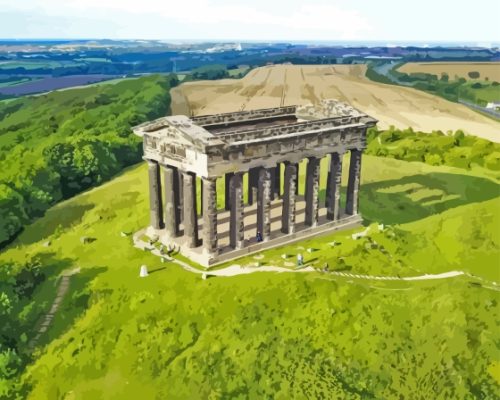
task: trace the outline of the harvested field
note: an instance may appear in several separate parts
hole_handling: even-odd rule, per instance
[[[427,131],[439,130],[444,131],[461,129],[468,133],[500,142],[500,123],[471,110],[463,105],[451,102],[415,89],[378,83],[369,80],[365,77],[366,65],[297,66],[293,65],[278,65],[258,68],[250,72],[243,78],[238,80],[230,79],[215,81],[201,81],[185,83],[171,90],[173,114],[198,115],[290,105],[313,103],[325,98],[335,98],[347,102],[379,120],[379,128],[386,128],[393,125],[399,128],[411,127],[416,130]]]
[[[484,80],[487,78],[491,81],[495,81],[500,82],[500,62],[479,62],[475,63],[465,62],[429,62],[427,63],[407,63],[400,67],[398,71],[410,74],[411,73],[425,73],[437,75],[439,78],[443,72],[444,73],[448,74],[451,79],[460,78],[471,79],[468,74],[469,72],[476,71],[480,73],[479,80]]]

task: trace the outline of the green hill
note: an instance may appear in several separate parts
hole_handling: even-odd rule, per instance
[[[364,239],[353,240],[348,232],[340,232],[264,253],[263,264],[280,265],[282,252],[294,256],[299,246],[316,248],[306,261],[319,268],[327,261],[333,270],[373,275],[406,276],[460,270],[479,276],[480,280],[464,275],[449,279],[421,281],[380,281],[343,277],[319,272],[277,274],[264,272],[228,278],[203,279],[172,263],[161,263],[157,257],[133,247],[130,236],[123,237],[120,232],[132,232],[148,224],[146,167],[134,166],[110,182],[50,208],[44,216],[28,227],[0,256],[0,264],[22,263],[37,259],[46,275],[26,303],[15,303],[7,317],[22,316],[15,348],[22,359],[6,363],[5,346],[0,361],[0,371],[12,370],[0,382],[0,387],[6,397],[62,399],[151,399],[339,398],[354,399],[381,398],[461,399],[498,397],[500,380],[497,325],[499,321],[498,290],[492,281],[498,282],[498,251],[499,185],[489,172],[478,168],[468,170],[367,156],[363,157],[361,210],[371,231]],[[60,273],[78,267],[81,271],[71,277],[69,289],[48,331],[42,335],[32,355],[25,344],[34,334],[33,322],[49,309],[56,294],[56,282]],[[147,264],[152,275],[145,279],[138,278],[139,265]],[[383,231],[377,230],[377,223],[387,224]],[[244,258],[237,262],[243,265],[252,261]],[[92,242],[82,243],[82,237],[92,238]]]

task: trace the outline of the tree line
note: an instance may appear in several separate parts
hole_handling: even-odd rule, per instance
[[[436,131],[429,133],[415,131],[411,128],[405,129],[398,129],[391,127],[387,130],[383,131],[376,128],[370,128],[367,137],[368,146],[365,153],[377,156],[393,158],[408,161],[418,161],[433,165],[444,165],[467,169],[477,165],[493,171],[500,171],[500,144],[494,143],[488,140],[466,134],[460,130],[446,134],[440,131]]]

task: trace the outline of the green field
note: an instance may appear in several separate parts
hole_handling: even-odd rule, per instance
[[[245,75],[251,68],[247,66],[242,66],[244,67],[239,67],[235,69],[229,69],[228,72],[229,76],[232,77],[238,76],[240,74]]]
[[[60,67],[70,67],[79,66],[84,64],[71,61],[52,61],[34,60],[29,61],[0,61],[0,69],[9,70],[9,69],[22,68],[29,70],[41,68],[45,68],[52,69]]]
[[[17,85],[22,84],[40,79],[38,78],[22,77],[18,77],[18,79],[0,82],[0,88],[3,88]]]
[[[306,257],[307,264],[320,266],[327,261],[332,269],[373,275],[408,276],[459,270],[473,274],[484,280],[462,276],[446,280],[407,282],[386,282],[337,277],[319,272],[296,274],[257,273],[229,278],[204,279],[132,246],[130,236],[122,237],[119,232],[133,232],[148,224],[147,172],[144,165],[133,167],[111,181],[57,205],[29,227],[0,255],[0,264],[38,257],[49,275],[21,311],[28,339],[34,335],[30,323],[49,307],[55,295],[55,282],[60,271],[81,267],[81,272],[72,278],[70,288],[48,332],[43,336],[20,378],[0,382],[0,387],[29,399],[173,399],[320,398],[365,399],[447,399],[498,398],[500,383],[499,321],[498,268],[499,188],[497,176],[479,167],[468,170],[367,156],[363,157],[361,211],[372,230],[366,238],[354,241],[347,232],[340,232],[264,253],[264,265],[281,265],[283,252],[294,256],[301,246],[316,249]],[[138,277],[139,265],[146,264],[153,273],[146,280]],[[377,223],[391,225],[383,233],[374,228]],[[95,238],[94,242],[82,245],[82,236]],[[242,265],[252,262],[252,257],[236,261]]]
[[[465,99],[469,99],[475,103],[485,106],[487,102],[496,102],[500,101],[500,85],[493,85],[489,82],[483,81],[477,82],[468,82],[459,90],[459,95]],[[481,87],[475,87],[472,85],[480,83]]]

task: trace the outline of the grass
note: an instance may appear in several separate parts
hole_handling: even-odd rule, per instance
[[[66,61],[62,62],[58,61],[45,61],[35,60],[33,61],[6,61],[0,62],[0,69],[6,70],[18,68],[23,68],[27,70],[42,68],[49,68],[51,69],[59,67],[63,67],[78,66],[83,64],[70,61]]]
[[[250,67],[246,66],[242,66],[244,67],[240,67],[233,69],[229,69],[228,72],[229,76],[232,77],[237,76],[241,73],[245,74],[249,69],[250,71]]]
[[[153,398],[191,399],[240,398],[413,398],[493,398],[499,396],[498,363],[498,292],[472,284],[466,276],[444,281],[392,282],[349,281],[318,273],[302,274],[259,273],[231,278],[212,278],[207,280],[132,247],[131,237],[120,237],[120,231],[133,232],[148,224],[147,171],[142,164],[129,169],[114,180],[51,208],[46,215],[30,226],[0,255],[0,261],[19,260],[38,254],[55,275],[63,269],[79,266],[83,271],[72,278],[70,290],[54,323],[19,382],[20,398],[114,399]],[[498,180],[479,168],[471,171],[364,156],[362,174],[361,211],[369,222],[395,225],[382,233],[373,227],[368,237],[354,242],[345,231],[263,253],[267,263],[280,262],[282,253],[295,254],[298,246],[317,249],[306,257],[317,258],[316,263],[331,262],[331,268],[382,275],[431,273],[460,268],[490,280],[496,279],[498,263]],[[49,280],[35,295],[37,302],[50,302]],[[146,279],[138,279],[139,265],[146,264],[153,273]],[[81,236],[95,237],[94,243],[81,244]],[[366,243],[377,242],[380,247],[367,249]],[[344,256],[344,265],[333,265]],[[342,244],[331,247],[332,240]],[[51,239],[49,248],[42,244]]]
[[[468,81],[459,92],[459,96],[478,104],[483,104],[489,102],[496,102],[500,101],[500,86],[494,86],[489,83],[491,82],[480,81],[474,82]],[[472,85],[476,83],[482,84],[482,88],[473,88]]]

